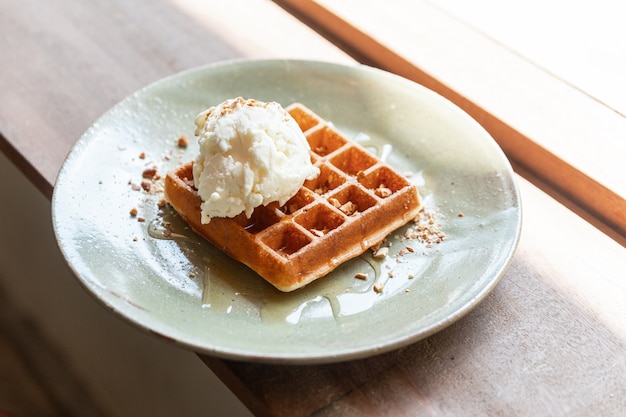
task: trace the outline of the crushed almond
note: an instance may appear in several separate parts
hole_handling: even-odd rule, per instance
[[[392,190],[384,186],[384,184],[380,184],[374,191],[375,195],[381,198],[385,198],[390,196],[392,194]]]
[[[414,220],[414,224],[406,230],[404,237],[408,239],[413,239],[425,244],[428,249],[434,244],[441,243],[446,237],[444,232],[440,230],[440,225],[436,220],[435,214],[431,211],[421,210]]]
[[[368,277],[368,275],[364,273],[357,273],[356,275],[355,273],[355,278],[363,280],[366,280]]]
[[[186,148],[188,146],[189,142],[186,136],[187,135],[181,135],[177,140],[177,146],[182,148]]]
[[[328,183],[324,183],[326,184],[322,184],[315,189],[314,192],[319,195],[322,195],[328,192],[329,188]]]
[[[350,216],[354,215],[358,213],[356,204],[350,201],[347,201],[347,202],[340,206],[339,209],[340,211],[349,216]]]
[[[377,259],[381,259],[387,257],[387,256],[389,252],[389,247],[380,247],[373,253],[373,257]]]
[[[141,188],[145,190],[147,192],[149,192],[151,188],[152,184],[152,182],[148,180],[143,180],[141,183]]]
[[[151,168],[146,168],[142,173],[142,177],[148,179],[152,179],[156,177],[157,175],[157,171],[156,167],[149,167]]]
[[[341,207],[341,203],[336,198],[332,198],[332,197],[328,199],[329,203],[336,208],[340,208]]]

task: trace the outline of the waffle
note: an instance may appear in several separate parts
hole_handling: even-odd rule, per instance
[[[296,120],[310,144],[312,162],[320,168],[320,175],[314,180],[306,181],[296,195],[281,207],[276,203],[257,207],[249,219],[243,213],[233,218],[213,218],[209,224],[201,224],[201,199],[193,186],[192,161],[167,174],[165,181],[165,198],[192,229],[234,259],[245,264],[278,289],[285,292],[295,290],[327,274],[342,263],[361,254],[383,241],[388,234],[416,217],[420,209],[420,201],[417,189],[404,177],[356,143],[345,138],[339,131],[301,104],[293,104],[286,109]]]

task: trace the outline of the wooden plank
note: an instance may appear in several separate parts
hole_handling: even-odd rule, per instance
[[[520,179],[526,220],[519,250],[508,273],[493,293],[472,313],[444,331],[404,349],[364,360],[322,366],[274,366],[203,358],[257,415],[475,415],[526,415],[541,414],[620,415],[626,405],[623,378],[626,368],[626,315],[624,311],[626,258],[624,249],[525,181]],[[81,133],[108,107],[139,87],[178,70],[223,59],[243,57],[286,56],[352,62],[345,55],[268,2],[250,1],[214,2],[210,8],[198,0],[123,2],[60,0],[50,3],[28,0],[3,4],[0,16],[0,86],[4,95],[0,105],[1,149],[22,161],[22,168],[46,195],[50,194],[63,157]],[[467,109],[475,112],[481,122],[500,121],[503,135],[516,132],[524,150],[533,149],[531,139],[555,126],[542,124],[536,113],[515,113],[526,106],[508,102],[509,94],[490,95],[495,82],[478,85],[480,72],[467,60],[469,81],[448,76],[464,72],[444,65],[432,68],[410,60],[384,44],[386,37],[374,38],[352,26],[339,25],[349,29],[343,38],[365,56],[384,60],[452,96]],[[444,17],[424,22],[424,17],[438,17],[426,7],[421,16],[400,16],[400,22],[408,19],[429,35],[436,32],[442,39],[423,38],[415,47],[430,62],[449,63],[430,59],[428,53],[441,57],[441,49],[465,32],[432,31],[434,24],[448,22]],[[555,154],[545,143],[536,143],[533,157],[516,156],[531,169],[532,158]],[[325,29],[344,20],[330,13]],[[391,19],[387,11],[371,15],[384,23]],[[570,163],[559,156],[549,167],[559,168]],[[593,120],[604,120],[605,112],[594,108]],[[472,99],[484,93],[488,96],[475,102],[490,104],[479,108]],[[364,12],[372,11],[367,2],[358,2]],[[358,3],[347,0],[336,7],[354,6]],[[558,111],[547,106],[547,117]]]
[[[388,70],[427,86],[453,101],[476,119],[491,133],[519,170],[548,192],[621,243],[626,244],[626,168],[622,161],[626,151],[626,117],[572,85],[522,57],[474,28],[464,24],[427,1],[390,0],[382,7],[375,3],[350,0],[335,2],[324,0],[301,2],[294,0],[276,0],[279,4],[343,48],[361,62]]]
[[[176,72],[197,66],[230,59],[280,57],[354,62],[346,55],[271,2],[248,0],[208,3],[196,0],[171,2],[166,0],[133,2],[113,1],[84,2],[68,0],[50,2],[26,1],[2,3],[0,15],[0,88],[2,95],[0,102],[0,147],[44,194],[50,197],[57,174],[67,153],[83,132],[106,110],[124,97],[145,85]]]
[[[371,358],[337,364],[306,366],[281,366],[223,361],[207,357],[202,358],[257,416],[282,416],[467,415],[588,415],[620,416],[626,406],[626,386],[622,383],[626,370],[626,285],[623,279],[626,273],[626,250],[525,180],[520,180],[523,200],[533,202],[525,208],[525,224],[519,248],[510,269],[494,292],[470,314],[443,331],[406,348]]]

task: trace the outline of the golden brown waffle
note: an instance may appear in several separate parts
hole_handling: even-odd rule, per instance
[[[417,189],[404,177],[356,143],[348,140],[334,128],[301,104],[293,104],[287,108],[305,134],[310,145],[312,162],[320,168],[320,174],[316,179],[305,182],[297,194],[281,207],[274,203],[256,208],[248,220],[243,213],[233,218],[213,218],[209,224],[201,224],[201,200],[193,186],[192,161],[167,174],[165,181],[166,199],[193,230],[235,259],[247,265],[281,291],[293,291],[327,274],[342,263],[361,254],[384,240],[388,234],[416,217],[420,209],[420,201]]]

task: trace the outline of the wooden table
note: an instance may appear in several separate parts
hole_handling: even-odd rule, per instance
[[[524,224],[520,245],[509,270],[495,291],[469,315],[437,334],[406,348],[363,360],[318,366],[283,366],[235,362],[202,356],[204,361],[256,415],[290,416],[365,415],[623,415],[626,410],[626,209],[626,176],[622,164],[626,126],[625,114],[539,67],[480,31],[452,17],[433,1],[388,1],[383,12],[367,1],[318,2],[248,0],[203,2],[191,0],[121,2],[56,0],[47,2],[27,0],[0,4],[0,148],[48,198],[65,156],[80,135],[105,110],[141,86],[178,71],[211,62],[244,57],[304,58],[349,63],[359,60],[398,73],[429,86],[462,106],[488,129],[504,149],[518,172],[524,210]]]

